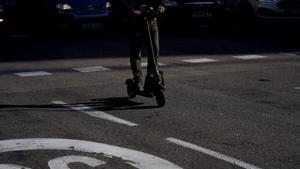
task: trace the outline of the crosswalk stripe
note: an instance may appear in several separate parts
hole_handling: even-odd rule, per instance
[[[285,54],[293,56],[300,56],[300,51],[294,51],[296,52],[291,52],[283,53],[281,54]]]
[[[257,55],[243,55],[239,56],[234,56],[231,58],[240,59],[246,60],[255,59],[260,59],[269,58],[267,56]]]
[[[84,67],[76,68],[72,69],[83,73],[94,72],[95,72],[110,71],[111,69],[101,66],[94,66],[90,67]]]
[[[26,72],[14,73],[17,75],[23,77],[39,76],[44,76],[53,75],[51,73],[44,71],[36,71],[32,72]]]
[[[84,67],[72,68],[72,70],[76,70],[76,71],[84,73],[91,72],[98,72],[111,71],[112,69],[102,66],[92,66],[88,67]],[[24,72],[14,73],[17,75],[22,77],[39,76],[44,76],[51,75],[53,74],[45,71],[33,71],[31,72]],[[207,58],[196,58],[194,59],[187,59],[181,60],[182,62],[195,63],[204,63],[215,62],[219,62],[220,60],[213,59]],[[269,58],[268,56],[260,55],[236,55],[238,56],[233,56],[230,58],[237,59],[247,60],[256,59],[262,59]],[[298,52],[281,53],[281,54],[285,54],[293,56],[300,56],[300,51]],[[147,62],[142,62],[141,65],[143,67],[147,67]],[[161,66],[166,66],[167,64],[159,62],[158,65]],[[127,64],[130,65],[130,63]]]
[[[148,63],[146,62],[142,62],[141,65],[143,67],[147,67]],[[158,66],[166,66],[168,64],[165,64],[160,62],[159,61]],[[130,65],[130,63],[127,64]]]
[[[148,63],[146,62],[142,62],[141,66],[143,67],[147,67]],[[162,63],[159,62],[158,65],[161,66],[166,66],[166,64]]]
[[[183,60],[181,61],[192,63],[204,63],[213,62],[217,62],[218,60],[206,58],[199,58],[195,59],[189,59]]]

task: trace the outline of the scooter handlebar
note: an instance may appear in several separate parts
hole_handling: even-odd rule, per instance
[[[153,18],[158,17],[160,13],[159,13],[158,9],[156,9],[152,6],[145,5],[141,5],[139,9],[140,9],[141,13],[141,15],[145,17],[146,18],[150,19]]]

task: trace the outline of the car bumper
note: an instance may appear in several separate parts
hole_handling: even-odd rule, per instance
[[[213,3],[205,3],[201,4],[195,5],[190,4],[182,5],[184,6],[172,7],[167,7],[166,14],[169,17],[171,17],[175,19],[178,18],[197,19],[206,19],[211,18],[222,9],[221,6]]]
[[[110,10],[105,10],[107,11],[103,11],[100,13],[93,13],[81,14],[70,12],[57,12],[55,15],[55,19],[60,27],[69,27],[82,25],[86,24],[97,23],[106,24],[110,22],[112,17],[112,14]]]
[[[284,20],[293,20],[297,21],[296,20],[300,21],[300,7],[296,7],[296,6],[287,8],[281,7],[275,4],[260,4],[258,9],[257,10],[257,16],[259,19],[266,20],[279,20],[277,21]]]
[[[0,13],[0,33],[3,31],[6,25],[6,19],[3,14]]]
[[[4,9],[2,8],[4,7],[0,6],[0,23],[1,25],[5,23],[6,22]]]
[[[7,37],[8,35],[7,29],[7,25],[3,23],[0,23],[0,38]]]

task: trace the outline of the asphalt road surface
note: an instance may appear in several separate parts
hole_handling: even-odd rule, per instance
[[[132,76],[129,67],[127,34],[123,32],[102,32],[43,35],[13,35],[9,42],[1,47],[0,78],[0,169],[46,169],[79,169],[83,168],[114,169],[233,169],[241,168],[250,169],[300,169],[300,57],[299,36],[297,28],[277,28],[269,27],[253,30],[228,29],[224,30],[211,30],[206,27],[200,27],[184,32],[162,30],[161,35],[161,50],[160,69],[164,71],[166,86],[166,105],[162,108],[157,107],[155,99],[138,96],[133,99],[128,99],[124,82]]]

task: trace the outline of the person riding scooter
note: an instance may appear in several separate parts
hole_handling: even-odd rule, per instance
[[[157,23],[157,17],[149,17],[147,21],[148,23],[151,40],[147,40],[148,32],[147,28],[145,28],[143,12],[140,6],[151,6],[159,13],[165,12],[164,0],[122,0],[123,4],[126,9],[128,17],[129,32],[130,54],[129,52],[130,58],[130,63],[133,76],[134,83],[139,91],[143,91],[143,82],[142,84],[143,75],[141,65],[142,48],[145,41],[146,46],[148,50],[148,57],[147,74],[153,73],[153,71],[159,75],[157,67],[159,58],[159,35]],[[153,59],[149,59],[149,57],[154,57],[154,63],[150,61]]]

